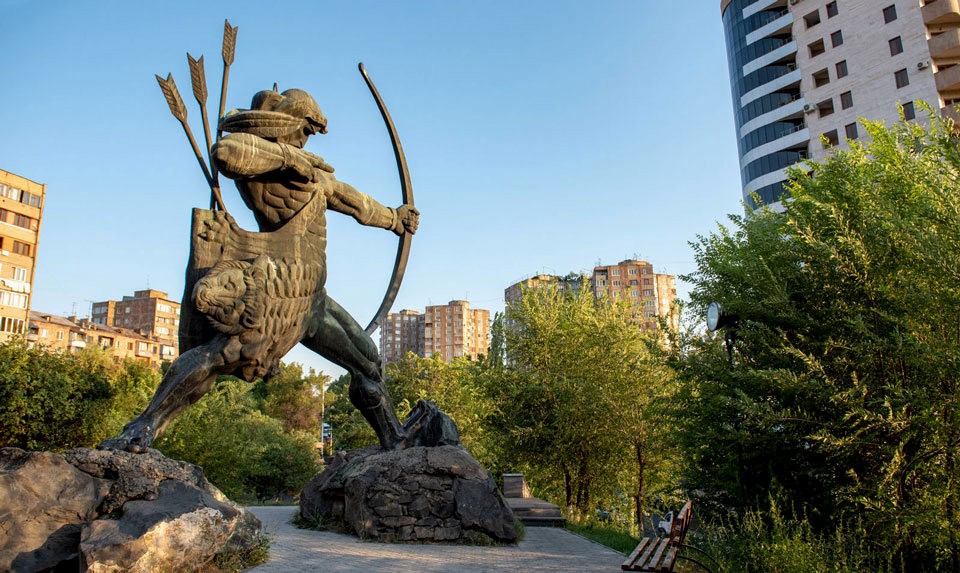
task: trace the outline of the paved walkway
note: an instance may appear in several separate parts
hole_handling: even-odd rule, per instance
[[[624,555],[560,528],[526,527],[525,539],[516,546],[504,547],[486,547],[432,544],[390,544],[360,541],[356,538],[342,534],[299,529],[290,524],[297,508],[288,506],[248,508],[264,523],[265,530],[272,538],[269,562],[247,571],[259,573],[302,571],[316,571],[331,573],[364,571],[426,573],[533,572],[619,572]]]

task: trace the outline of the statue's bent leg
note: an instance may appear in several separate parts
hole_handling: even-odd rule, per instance
[[[127,424],[119,436],[104,441],[98,447],[102,449],[116,449],[142,453],[169,425],[180,413],[210,390],[217,376],[232,369],[236,360],[232,355],[238,355],[239,341],[221,335],[208,343],[194,348],[182,354],[170,365],[148,407],[135,419]]]
[[[340,305],[328,297],[326,303],[326,309],[314,336],[302,340],[303,345],[347,370],[351,377],[349,395],[351,402],[361,413],[377,434],[381,446],[385,449],[395,449],[402,446],[405,435],[402,427],[397,418],[391,399],[383,382],[377,349],[371,338]]]

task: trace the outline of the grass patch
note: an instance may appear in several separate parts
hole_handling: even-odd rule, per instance
[[[270,540],[265,534],[252,546],[248,548],[237,548],[224,551],[215,555],[213,561],[203,569],[203,573],[237,573],[243,570],[266,562],[269,557]]]
[[[639,538],[633,536],[625,532],[618,528],[600,525],[592,523],[575,523],[568,521],[566,526],[568,530],[608,547],[625,554],[629,554],[636,546],[639,542]]]

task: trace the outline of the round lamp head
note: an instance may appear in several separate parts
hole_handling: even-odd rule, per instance
[[[717,302],[711,302],[707,310],[706,316],[707,328],[711,331],[715,331],[719,328],[721,319],[722,311],[720,304]]]

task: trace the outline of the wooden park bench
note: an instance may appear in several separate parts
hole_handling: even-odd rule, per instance
[[[692,510],[692,501],[688,501],[675,517],[668,536],[651,536],[643,538],[637,546],[622,564],[621,569],[627,571],[656,572],[672,572],[677,559],[684,559],[695,563],[706,570],[711,571],[708,567],[699,561],[690,557],[680,555],[681,547],[704,553],[697,548],[683,544],[690,523]]]

